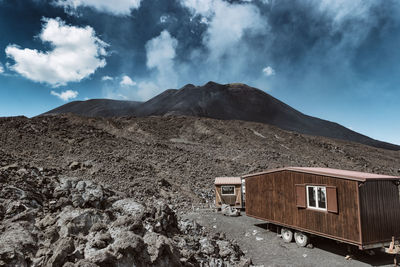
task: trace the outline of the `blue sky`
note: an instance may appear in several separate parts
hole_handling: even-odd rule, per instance
[[[354,130],[380,140],[400,144],[400,51],[400,2],[393,0],[382,1],[362,0],[246,0],[240,1],[206,0],[0,0],[0,117],[17,115],[34,116],[70,101],[97,98],[127,99],[144,101],[169,88],[179,88],[188,83],[200,85],[212,80],[219,83],[242,82],[261,89],[306,114],[337,122]]]

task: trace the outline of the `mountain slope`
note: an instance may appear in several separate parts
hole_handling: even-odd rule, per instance
[[[398,146],[372,139],[335,123],[306,115],[296,110],[268,94],[258,89],[242,84],[229,84],[223,85],[212,82],[210,82],[202,86],[187,85],[179,90],[169,90],[142,104],[137,110],[137,116],[162,115],[184,115],[205,117],[228,120],[239,120],[259,122],[265,123],[277,126],[283,129],[311,135],[328,137],[356,142],[387,149],[400,150],[400,146]]]
[[[55,114],[60,114],[71,113],[83,116],[94,117],[109,117],[128,116],[134,114],[136,108],[142,103],[135,101],[125,101],[105,99],[92,99],[85,101],[74,101],[61,106],[49,111],[45,113],[46,115]]]
[[[160,116],[173,115],[178,115],[204,117],[227,120],[238,120],[260,122],[274,125],[286,130],[317,136],[321,136],[356,142],[376,147],[394,150],[400,150],[400,146],[375,140],[346,128],[336,123],[309,116],[302,113],[296,110],[261,90],[240,83],[223,85],[212,82],[210,82],[202,86],[196,86],[189,84],[178,90],[174,89],[167,90],[155,97],[143,103],[125,101],[113,102],[113,109],[109,109],[103,104],[97,103],[100,107],[101,112],[93,112],[95,108],[97,100],[82,102],[78,103],[83,107],[70,108],[66,105],[73,105],[73,102],[51,111],[47,113],[65,113],[69,112],[89,116],[116,116],[129,115],[143,117],[156,115]],[[92,112],[86,112],[88,110]]]

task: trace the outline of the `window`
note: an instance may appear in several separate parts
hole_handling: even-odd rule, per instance
[[[221,186],[221,195],[235,195],[235,187],[233,186]]]
[[[325,185],[327,186],[315,186],[303,184],[295,184],[296,200],[296,206],[299,208],[304,208],[315,209],[329,212],[334,213],[339,213],[339,205],[337,195],[337,188],[334,186]]]
[[[307,186],[307,191],[306,189],[307,195],[307,207],[310,208],[322,210],[327,210],[326,195],[326,187],[322,186]]]

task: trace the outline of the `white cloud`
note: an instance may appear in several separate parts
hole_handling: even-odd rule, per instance
[[[166,70],[168,67],[172,67],[173,63],[173,60],[175,56],[175,51],[177,44],[177,40],[171,36],[168,31],[165,30],[160,33],[160,35],[152,39],[146,43],[147,66],[150,68],[156,68],[160,71]]]
[[[124,75],[121,80],[120,83],[121,86],[135,86],[136,84],[137,83],[133,81],[129,76],[125,75]]]
[[[176,48],[179,42],[165,30],[160,33],[160,35],[148,41],[145,46],[146,50],[147,62],[146,64],[148,68],[157,70],[151,80],[155,82],[142,82],[137,85],[139,89],[137,93],[140,99],[146,100],[167,88],[173,88],[178,86],[178,76],[175,69],[174,61],[176,54]]]
[[[168,16],[166,15],[162,15],[160,18],[160,23],[166,23],[168,20]]]
[[[233,49],[236,50],[237,46],[242,41],[245,34],[254,35],[265,33],[268,28],[265,19],[261,15],[259,10],[255,5],[249,4],[231,4],[221,0],[214,0],[213,10],[214,14],[209,21],[209,26],[206,34],[202,42],[210,49],[212,59],[213,58],[218,58],[228,53]],[[237,51],[236,51],[232,54],[237,54]]]
[[[192,12],[194,16],[201,16],[200,23],[209,24],[206,33],[203,38],[203,44],[209,49],[210,55],[209,60],[217,60],[227,54],[237,55],[237,51],[232,51],[237,49],[246,34],[253,35],[262,34],[268,32],[268,25],[266,21],[262,16],[257,6],[251,3],[244,3],[234,4],[221,0],[181,0],[181,4]]]
[[[268,67],[263,68],[262,73],[263,71],[264,75],[268,77],[268,76],[272,76],[275,75],[275,70],[270,66],[266,66]]]
[[[162,91],[166,89],[168,87],[161,87],[155,83],[153,82],[142,82],[138,84],[138,86],[139,90],[136,92],[137,96],[138,99],[143,100],[147,100],[153,97],[158,94]]]
[[[209,23],[206,17],[202,17],[200,21],[200,23],[204,24],[208,24]]]
[[[43,42],[48,42],[53,49],[45,52],[34,49],[22,48],[16,45],[8,45],[5,50],[7,56],[15,61],[15,65],[10,65],[10,69],[33,81],[50,84],[55,87],[65,85],[69,82],[78,82],[94,73],[97,68],[105,67],[106,61],[103,57],[107,55],[105,49],[108,45],[97,37],[96,37],[94,29],[88,26],[84,28],[66,25],[61,19],[44,19],[43,29],[38,38]]]
[[[54,0],[56,5],[64,7],[70,13],[75,13],[70,11],[76,11],[77,8],[82,7],[88,7],[93,8],[99,11],[121,16],[130,15],[131,10],[140,8],[141,0]]]
[[[123,76],[119,87],[115,79],[112,85],[108,84],[103,84],[103,95],[108,98],[123,99],[148,100],[164,90],[170,88],[176,88],[178,85],[178,76],[175,64],[176,50],[178,42],[168,31],[164,30],[157,36],[147,42],[145,46],[147,59],[146,66],[150,69],[149,76],[144,79],[135,82],[127,76]],[[127,86],[128,85],[135,85],[135,87]]]
[[[51,95],[53,95],[59,98],[64,101],[68,101],[77,97],[78,96],[78,92],[77,91],[67,90],[60,93],[58,93],[52,90],[51,93]]]
[[[186,7],[193,12],[193,13],[198,15],[207,16],[211,15],[212,9],[215,2],[215,0],[181,0],[181,4]]]
[[[2,64],[0,62],[0,73],[3,73],[4,72],[4,68]]]
[[[375,1],[355,0],[350,1],[346,0],[310,0],[315,3],[317,7],[319,7],[320,11],[329,13],[328,15],[332,16],[336,22],[340,23],[349,18],[368,19],[370,15],[371,8],[375,5],[380,5],[380,3]]]
[[[233,77],[243,80],[247,71],[246,67],[249,63],[259,60],[260,56],[257,52],[260,50],[257,42],[253,42],[256,38],[264,40],[265,47],[269,46],[267,35],[270,31],[268,20],[262,15],[260,10],[255,4],[247,2],[230,3],[234,1],[214,0],[180,0],[181,5],[187,8],[197,20],[200,23],[205,24],[207,28],[203,34],[202,41],[203,48],[191,51],[191,62],[199,62],[196,67],[194,64],[178,65],[179,73],[188,72],[192,75],[196,73],[201,81],[205,81],[212,80],[220,82],[230,82]]]
[[[118,96],[119,99],[128,100],[128,97],[124,95],[120,94]]]
[[[104,76],[100,79],[103,81],[109,81],[113,80],[113,77],[109,76],[105,75],[107,76]]]
[[[381,21],[376,19],[375,7],[381,7],[382,3],[378,1],[366,0],[309,0],[314,7],[327,18],[330,19],[330,30],[334,33],[330,33],[332,36],[336,32],[340,32],[342,41],[345,47],[356,47],[368,37],[370,33],[370,29],[377,27],[381,27]]]

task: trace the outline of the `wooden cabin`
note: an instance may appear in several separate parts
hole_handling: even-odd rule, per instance
[[[224,204],[237,208],[242,208],[242,191],[241,186],[242,184],[241,177],[216,177],[215,180],[215,192],[216,197],[215,204],[218,209]]]
[[[376,248],[388,245],[394,235],[395,239],[400,239],[400,210],[399,185],[400,177],[326,168],[288,167],[243,176],[246,188],[246,215],[253,217],[275,224],[282,227],[282,236],[286,242],[290,242],[295,237],[295,242],[302,246],[306,244],[310,235],[317,235],[357,246],[361,249],[367,249]]]

